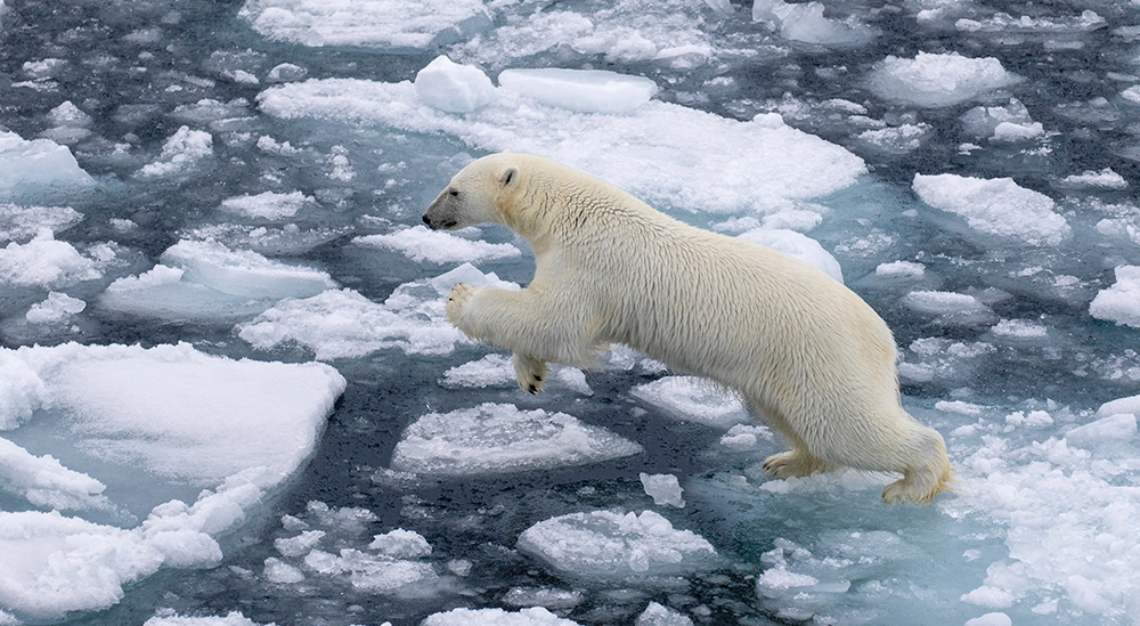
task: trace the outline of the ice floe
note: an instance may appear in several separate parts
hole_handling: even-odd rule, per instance
[[[296,344],[312,350],[318,359],[353,358],[386,348],[398,348],[413,354],[448,354],[459,344],[471,342],[447,321],[444,311],[446,296],[455,284],[462,282],[475,286],[489,286],[518,289],[517,285],[501,281],[494,273],[484,274],[468,263],[434,278],[399,285],[383,303],[377,303],[352,290],[329,290],[309,298],[284,300],[238,328],[238,335],[257,349],[267,350],[282,344]]]
[[[406,48],[429,48],[457,38],[462,30],[470,30],[490,23],[482,0],[362,0],[247,0],[238,15],[248,21],[255,31],[270,39],[309,46],[360,46],[397,49]]]
[[[42,230],[37,237],[25,243],[10,242],[0,249],[0,285],[55,287],[101,278],[104,270],[116,257],[115,248],[107,244],[97,244],[86,249],[87,254],[83,254],[70,243],[54,239],[49,231]]]
[[[182,240],[166,250],[160,257],[160,264],[144,273],[119,279],[109,285],[99,300],[100,306],[120,313],[174,320],[223,321],[252,316],[265,310],[282,298],[315,296],[337,285],[328,274],[317,269],[274,261],[249,250],[234,250],[213,241]]]
[[[485,403],[473,408],[423,415],[406,428],[393,453],[391,468],[398,471],[440,476],[460,476],[494,474],[588,464],[639,454],[642,447],[601,427],[586,424],[565,413],[552,413],[539,409],[526,411],[509,404]]]
[[[216,537],[243,524],[275,487],[294,474],[311,452],[334,402],[346,386],[343,378],[328,366],[239,361],[203,354],[187,344],[142,347],[66,345],[0,350],[0,368],[9,373],[0,386],[0,425],[9,429],[1,473],[36,507],[114,509],[126,528],[36,510],[0,513],[0,549],[8,556],[0,567],[0,603],[20,617],[53,620],[72,612],[110,607],[123,597],[124,588],[165,566],[178,568],[212,566],[222,559]],[[83,475],[67,467],[73,464],[96,470]]]
[[[222,201],[220,207],[225,212],[248,218],[270,220],[279,220],[294,217],[305,206],[314,204],[315,200],[299,191],[287,193],[265,192],[254,195],[247,195],[231,197]]]
[[[284,119],[315,118],[393,127],[410,132],[450,134],[471,147],[489,151],[507,150],[541,154],[594,174],[650,201],[688,210],[719,212],[770,212],[788,208],[791,202],[825,195],[851,185],[866,169],[862,160],[840,147],[787,126],[777,114],[762,114],[743,122],[669,103],[650,101],[627,115],[579,113],[537,103],[522,107],[514,94],[499,88],[492,103],[465,115],[446,114],[422,102],[410,82],[388,83],[350,79],[323,79],[272,87],[257,97],[263,111]],[[716,179],[718,184],[710,187],[704,181]]]
[[[54,234],[65,230],[78,223],[83,219],[83,215],[70,207],[54,206],[25,206],[13,204],[0,203],[0,243],[11,241],[24,242],[33,238],[43,230]]]
[[[788,3],[783,0],[754,0],[752,6],[752,20],[773,23],[784,38],[795,41],[832,46],[854,46],[864,44],[875,38],[878,32],[853,16],[843,19],[824,17],[826,5],[820,2]]]

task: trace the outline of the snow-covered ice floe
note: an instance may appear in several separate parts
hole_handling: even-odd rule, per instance
[[[559,574],[591,583],[622,581],[650,582],[654,579],[688,574],[715,566],[719,558],[715,549],[707,540],[692,531],[675,528],[669,520],[652,511],[622,513],[610,511],[593,511],[559,516],[536,523],[521,534],[518,541],[519,550],[541,561]]]
[[[310,46],[359,46],[396,49],[407,48],[428,48],[456,39],[464,31],[471,31],[491,24],[483,0],[248,0],[238,12],[257,32],[270,39]]]
[[[168,248],[160,257],[160,264],[144,273],[119,279],[109,285],[98,301],[105,309],[127,314],[173,320],[224,321],[256,315],[283,298],[314,296],[337,286],[327,273],[313,268],[274,261],[249,250],[232,250],[218,242],[183,240]]]
[[[941,54],[920,52],[912,59],[889,56],[875,66],[869,77],[870,88],[880,97],[913,105],[932,108],[947,106],[970,100],[987,92],[1012,85],[1019,82],[1021,78],[1005,70],[1000,61],[994,57],[974,58],[966,57],[957,53]]]
[[[929,175],[915,174],[912,188],[923,201],[934,208],[961,216],[972,230],[1012,242],[1036,246],[1057,246],[1072,232],[1064,217],[1055,211],[1055,202],[1044,194],[1022,187],[1010,178],[987,179],[968,177],[951,174]]]
[[[89,346],[74,344],[0,351],[0,495],[26,504],[0,516],[0,603],[21,619],[57,619],[72,612],[106,608],[121,600],[126,586],[140,581],[163,567],[190,568],[215,566],[223,558],[218,538],[254,516],[273,489],[296,473],[313,449],[335,401],[347,383],[333,368],[320,364],[288,364],[229,359],[203,354],[187,344],[155,346]],[[60,509],[84,514],[82,518],[61,514]]]
[[[651,100],[658,90],[656,83],[645,77],[626,75],[604,70],[583,70],[552,68],[505,70],[498,75],[498,82],[504,88],[543,104],[585,113],[605,113],[626,114],[635,110]]]
[[[878,31],[862,22],[853,16],[843,19],[825,17],[826,5],[820,2],[789,3],[782,0],[754,0],[752,6],[752,20],[760,22],[769,22],[778,28],[782,37],[791,40],[806,43],[842,47],[857,46],[867,43],[876,37]]]
[[[257,96],[263,112],[285,119],[324,119],[397,128],[404,131],[449,135],[474,148],[490,151],[507,150],[540,154],[587,171],[649,201],[687,210],[717,212],[772,212],[787,208],[795,201],[827,195],[852,184],[866,170],[862,160],[841,147],[787,126],[777,114],[762,114],[743,122],[674,104],[651,100],[625,115],[571,112],[565,99],[557,106],[546,105],[500,87],[491,102],[467,114],[452,114],[423,102],[411,82],[387,83],[354,79],[323,79],[272,87]]]
[[[57,287],[101,278],[108,266],[115,261],[117,247],[107,243],[88,245],[81,251],[70,243],[54,239],[50,231],[44,229],[33,239],[22,244],[12,241],[0,249],[0,286]]]
[[[238,335],[257,349],[267,350],[283,344],[296,344],[311,350],[321,360],[357,357],[386,348],[398,348],[410,354],[449,354],[459,344],[472,342],[447,321],[445,313],[446,296],[454,285],[462,282],[474,286],[491,286],[508,289],[518,289],[518,285],[500,280],[494,273],[485,274],[467,263],[433,278],[399,285],[383,303],[377,303],[350,289],[329,290],[308,298],[284,300],[238,328]]]
[[[429,475],[453,477],[493,474],[589,464],[642,453],[642,447],[601,427],[585,424],[575,417],[562,413],[552,413],[539,409],[526,411],[509,404],[485,403],[472,408],[424,415],[408,426],[393,453],[391,464],[393,470]]]

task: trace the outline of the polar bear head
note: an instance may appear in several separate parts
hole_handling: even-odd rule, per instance
[[[432,229],[453,229],[485,223],[496,223],[514,227],[519,219],[516,200],[523,186],[525,156],[507,153],[500,153],[483,157],[472,162],[455,175],[426,210],[421,220]]]

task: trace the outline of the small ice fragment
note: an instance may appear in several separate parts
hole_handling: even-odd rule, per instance
[[[1101,170],[1087,170],[1081,173],[1067,176],[1061,180],[1061,186],[1073,188],[1091,188],[1117,190],[1127,188],[1129,183],[1118,173],[1111,168],[1107,167]]]
[[[644,611],[640,614],[633,626],[693,626],[692,620],[687,616],[672,610],[656,602],[650,602]]]
[[[60,323],[81,312],[86,308],[86,302],[63,293],[51,291],[45,300],[32,305],[24,316],[28,322],[36,324],[55,323]]]
[[[293,537],[283,538],[279,538],[274,541],[274,546],[283,556],[290,557],[298,557],[306,554],[315,547],[318,543],[325,535],[325,531],[319,530],[306,530]]]
[[[417,532],[401,529],[396,529],[387,533],[374,536],[374,540],[369,544],[368,549],[376,551],[386,556],[396,559],[413,559],[429,556],[432,552],[432,548],[425,538]]]
[[[676,476],[669,474],[650,474],[642,472],[638,476],[646,494],[650,496],[658,506],[671,506],[683,509],[685,503],[682,496],[683,491]]]
[[[546,587],[516,587],[511,589],[503,596],[502,600],[505,604],[516,607],[526,607],[539,606],[554,610],[574,608],[584,600],[584,593],[577,591]]]
[[[301,570],[275,557],[267,557],[264,563],[264,576],[270,582],[280,584],[290,584],[301,582],[305,577]]]
[[[1012,621],[1006,613],[1000,612],[990,612],[982,615],[978,617],[967,620],[963,626],[1012,626]]]
[[[80,190],[94,186],[94,179],[81,168],[69,149],[48,139],[25,140],[17,134],[0,129],[0,199],[16,197],[34,197],[61,191]]]
[[[921,263],[906,261],[894,261],[879,264],[875,269],[875,275],[880,277],[903,278],[909,278],[914,279],[923,277],[925,273],[925,265]]]
[[[139,172],[140,176],[149,177],[164,176],[183,173],[193,168],[200,162],[213,154],[213,140],[210,133],[197,130],[192,130],[187,126],[182,126],[165,141],[158,159],[144,166]]]
[[[148,620],[142,626],[276,626],[275,623],[260,624],[249,619],[239,612],[232,612],[224,616],[198,617],[180,616],[171,612],[160,612]]]

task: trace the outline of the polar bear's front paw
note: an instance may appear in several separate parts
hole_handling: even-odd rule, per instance
[[[519,387],[525,392],[535,394],[542,390],[547,374],[547,363],[533,357],[516,353],[513,358],[513,362]]]
[[[465,306],[467,305],[476,292],[476,289],[464,283],[459,283],[454,286],[450,293],[446,307],[446,312],[448,320],[454,325],[462,330],[461,322]]]
[[[798,450],[791,450],[768,456],[763,463],[763,470],[781,479],[806,476],[827,470],[827,466],[824,462]]]

